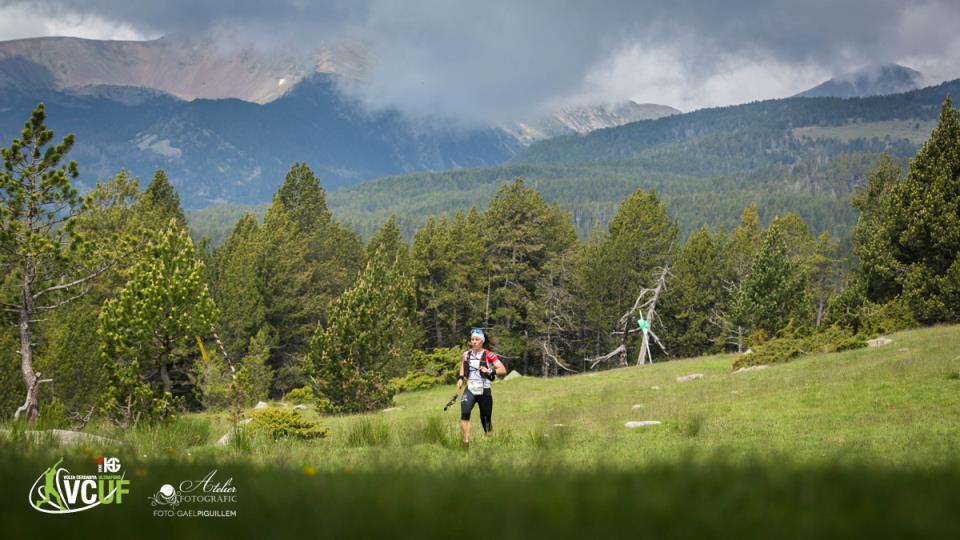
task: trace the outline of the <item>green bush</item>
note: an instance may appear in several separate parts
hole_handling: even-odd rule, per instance
[[[459,364],[461,356],[461,350],[454,348],[439,348],[428,351],[415,350],[411,354],[411,370],[403,376],[391,379],[388,384],[395,393],[428,389],[435,386],[455,383],[459,370]]]
[[[898,298],[881,305],[869,303],[861,308],[861,325],[859,334],[865,338],[869,338],[902,330],[917,327],[919,324],[913,316],[910,308],[904,300]]]
[[[786,362],[805,354],[816,353],[826,353],[861,348],[866,346],[865,341],[848,330],[838,325],[833,325],[819,332],[805,336],[794,328],[792,324],[788,324],[785,328],[780,330],[777,337],[768,341],[764,341],[754,344],[750,354],[743,355],[734,362],[732,368],[737,369],[744,367],[773,364]]]
[[[251,415],[252,420],[251,425],[254,429],[267,433],[275,439],[287,438],[308,439],[324,438],[327,434],[327,430],[321,427],[317,422],[303,418],[297,410],[278,408],[266,408],[253,411]]]
[[[332,402],[327,398],[317,395],[316,391],[310,386],[303,386],[290,391],[283,397],[283,401],[298,405],[312,406],[319,413],[326,414],[335,412]]]
[[[295,405],[313,405],[316,401],[317,397],[312,388],[308,386],[296,388],[290,391],[283,397],[283,401],[291,403]]]

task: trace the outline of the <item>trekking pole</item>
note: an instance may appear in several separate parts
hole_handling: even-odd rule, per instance
[[[459,392],[458,392],[453,395],[453,396],[447,403],[444,408],[444,412],[445,411],[457,401],[459,397]]]

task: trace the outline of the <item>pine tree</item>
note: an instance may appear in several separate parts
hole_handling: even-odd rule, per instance
[[[418,311],[425,333],[426,345],[430,348],[459,346],[462,342],[470,325],[480,325],[485,318],[485,302],[487,290],[487,274],[485,249],[480,215],[474,207],[468,213],[459,210],[451,219],[444,215],[438,220],[430,218],[425,226],[416,233],[411,251],[412,266],[417,288]]]
[[[342,295],[331,307],[326,326],[318,329],[310,345],[309,357],[314,371],[316,389],[319,395],[329,400],[335,409],[342,412],[368,411],[385,406],[392,399],[392,392],[387,384],[386,367],[408,352],[402,348],[408,333],[415,325],[416,307],[412,280],[403,276],[396,268],[388,269],[384,255],[378,252],[371,259],[356,284]]]
[[[726,256],[723,270],[724,292],[720,305],[711,315],[712,322],[719,330],[718,342],[723,346],[735,346],[738,353],[746,349],[746,338],[750,330],[748,326],[748,305],[744,303],[744,287],[750,275],[750,271],[759,248],[762,232],[756,204],[752,203],[742,213],[740,223],[734,230],[729,242],[724,248]]]
[[[854,232],[854,250],[860,260],[860,268],[858,274],[867,297],[874,302],[885,303],[896,297],[901,289],[896,279],[899,266],[895,253],[896,235],[894,228],[890,226],[898,218],[891,191],[893,187],[903,181],[903,172],[895,160],[885,153],[869,173],[867,185],[852,198],[852,204],[860,213]]]
[[[111,369],[111,387],[102,408],[122,424],[135,423],[142,415],[155,416],[167,413],[173,394],[184,395],[189,363],[197,354],[196,336],[209,336],[218,314],[203,279],[203,265],[197,258],[189,235],[171,218],[168,228],[158,233],[132,272],[129,280],[117,297],[106,302],[99,317],[98,336],[103,360]]]
[[[261,231],[261,247],[257,264],[258,288],[263,298],[266,323],[277,330],[280,345],[271,353],[271,365],[276,370],[275,389],[281,393],[306,384],[306,355],[310,340],[318,324],[324,322],[328,305],[351,285],[362,265],[363,248],[358,236],[335,222],[326,205],[325,194],[318,179],[305,164],[297,163],[292,166],[266,214]]]
[[[387,266],[391,267],[398,263],[405,269],[409,263],[409,246],[402,236],[395,216],[392,215],[379,230],[374,233],[367,245],[366,251],[368,261],[372,256],[379,251],[386,259]]]
[[[520,356],[525,370],[529,354],[536,351],[535,314],[530,313],[536,299],[537,284],[544,266],[576,243],[576,232],[569,217],[554,206],[548,206],[536,190],[526,187],[521,177],[500,189],[483,215],[483,233],[486,245],[484,265],[488,273],[486,283],[489,309],[485,309],[484,326],[490,328],[497,338],[500,351],[509,356]]]
[[[254,214],[245,214],[237,223],[230,235],[224,243],[214,254],[214,274],[211,285],[211,292],[214,300],[221,311],[220,326],[220,337],[231,358],[238,359],[246,352],[249,340],[266,324],[264,300],[258,283],[257,263],[261,248],[259,227]]]
[[[39,384],[44,381],[34,369],[34,345],[38,314],[54,311],[83,293],[90,281],[110,266],[76,231],[76,218],[86,210],[86,205],[70,182],[79,176],[76,161],[61,166],[61,161],[74,145],[74,135],[67,135],[60,144],[51,144],[55,133],[45,127],[45,107],[41,104],[34,109],[18,138],[0,152],[4,165],[0,175],[0,260],[5,279],[3,310],[15,315],[19,329],[21,369],[26,390],[24,403],[15,411],[15,417],[25,414],[28,421],[35,422],[39,415]]]
[[[96,333],[89,330],[96,327],[101,305],[106,299],[115,295],[123,285],[135,259],[139,254],[137,233],[140,229],[140,216],[133,208],[139,197],[138,181],[121,170],[117,175],[103,182],[98,182],[86,198],[87,210],[75,218],[75,230],[87,240],[91,251],[117,263],[91,282],[84,295],[62,309],[48,314],[37,356],[37,370],[56,381],[70,381],[70,384],[54,384],[54,394],[64,406],[65,412],[74,417],[89,418],[104,392],[108,374],[101,357]]]
[[[706,227],[701,227],[686,242],[671,268],[672,278],[664,296],[663,308],[659,312],[666,326],[665,340],[670,343],[671,353],[678,357],[696,356],[717,349],[721,330],[711,321],[712,314],[721,306],[725,293],[724,273],[725,255],[723,251],[727,241],[722,230],[714,237]]]
[[[587,310],[599,318],[590,322],[605,336],[603,349],[609,349],[611,342],[608,334],[615,330],[622,332],[626,329],[615,328],[622,315],[630,309],[642,289],[649,286],[657,269],[666,266],[673,257],[678,233],[676,225],[666,212],[666,208],[654,193],[638,189],[623,202],[610,223],[608,234],[593,247],[588,245],[587,250],[596,259],[585,261],[586,275],[582,280],[595,282],[590,300],[593,305]],[[620,365],[627,365],[626,343],[622,343],[625,348],[619,358]]]
[[[157,169],[150,183],[140,198],[137,209],[142,221],[146,227],[159,230],[167,226],[172,218],[178,227],[187,229],[187,222],[181,206],[179,196],[171,184],[166,174],[162,169]]]
[[[741,304],[744,310],[746,325],[753,330],[763,330],[768,337],[772,337],[790,321],[802,318],[805,312],[804,306],[805,276],[800,266],[789,260],[780,224],[774,221],[764,234],[759,251],[751,267],[750,273],[743,287]]]
[[[953,108],[949,98],[943,103],[937,127],[912,161],[906,179],[901,181],[881,170],[874,173],[875,178],[857,201],[861,214],[856,233],[856,251],[862,262],[862,271],[871,300],[880,301],[899,295],[906,302],[917,320],[926,323],[960,321],[960,112]]]

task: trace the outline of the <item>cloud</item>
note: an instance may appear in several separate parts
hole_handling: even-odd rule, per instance
[[[220,43],[302,53],[343,41],[362,43],[370,59],[364,79],[345,88],[373,109],[393,107],[415,116],[440,116],[482,122],[533,116],[558,105],[631,99],[689,109],[792,95],[839,73],[881,62],[899,62],[924,72],[933,83],[960,76],[960,61],[952,53],[959,46],[960,2],[933,0],[727,0],[677,0],[669,3],[650,0],[484,0],[326,0],[236,0],[226,3],[214,0],[168,0],[164,2],[129,2],[125,0],[46,0],[42,6],[87,18],[62,29],[118,35],[198,34],[213,36]],[[44,14],[39,2],[0,0],[0,9],[30,9]],[[49,33],[49,23],[29,22],[25,27]],[[10,29],[0,24],[0,38],[9,38]]]
[[[111,40],[142,40],[154,38],[159,35],[139,31],[131,24],[111,19],[95,13],[75,11],[64,7],[37,4],[0,2],[0,38],[5,40],[27,38],[65,35],[90,39]]]

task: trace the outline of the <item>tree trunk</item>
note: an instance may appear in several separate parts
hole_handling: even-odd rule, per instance
[[[820,296],[818,303],[816,319],[816,329],[819,330],[821,326],[826,305],[826,300],[825,296]]]
[[[159,371],[163,387],[164,393],[172,393],[172,381],[169,376],[168,367],[169,351],[165,350],[160,359]]]
[[[32,302],[31,279],[33,274],[31,262],[29,256],[25,262],[21,293],[21,304],[19,312],[19,322],[21,366],[25,384],[27,389],[25,403],[15,411],[14,419],[19,419],[20,415],[25,413],[28,422],[33,423],[39,418],[38,377],[33,368],[32,361],[32,335],[30,325],[30,319],[32,308]]]
[[[618,362],[619,366],[623,367],[628,365],[627,348],[627,342],[629,338],[629,333],[624,326],[621,341],[621,347],[622,349],[618,356]]]

